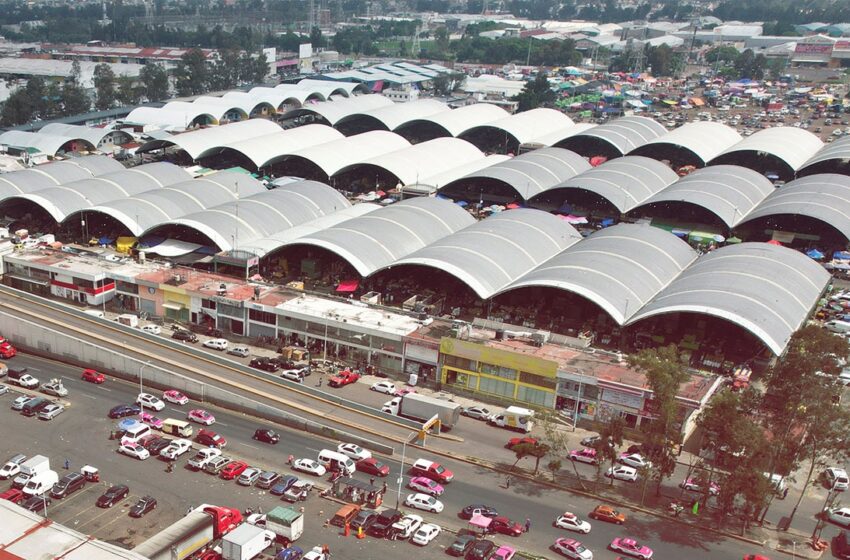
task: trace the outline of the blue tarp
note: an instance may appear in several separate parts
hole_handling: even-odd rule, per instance
[[[601,220],[601,226],[604,227],[608,227],[613,225],[614,223],[614,219],[608,218]]]
[[[463,208],[469,205],[468,204],[466,201],[461,200],[456,202],[457,205]]]
[[[103,245],[109,245],[113,243],[114,239],[106,237],[102,237],[98,239],[98,244]]]
[[[833,253],[833,257],[834,259],[845,260],[850,260],[850,252],[844,251],[837,251]]]
[[[825,255],[821,252],[815,248],[812,249],[806,252],[806,255],[813,259],[818,260],[823,259]]]

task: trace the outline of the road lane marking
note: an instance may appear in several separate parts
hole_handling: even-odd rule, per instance
[[[112,392],[112,390],[104,387],[101,387],[101,390],[109,392]]]
[[[229,427],[229,425],[225,423],[221,422],[216,422],[216,424],[222,426]]]
[[[82,395],[88,398],[92,398],[91,399],[95,400],[98,398],[94,395],[93,395],[86,394]]]
[[[138,496],[130,494],[125,498],[120,501],[113,506],[108,508],[99,508],[105,510],[91,519],[75,527],[76,530],[80,530],[80,528],[88,525],[96,521],[102,517],[109,514],[113,513],[117,509],[121,509],[120,505],[125,501],[131,501],[133,502],[138,501]],[[132,505],[127,508],[129,510]]]
[[[248,447],[254,449],[258,449],[260,448],[250,444],[237,441],[236,443],[237,443],[245,447]]]

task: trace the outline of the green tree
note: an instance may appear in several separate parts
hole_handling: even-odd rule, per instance
[[[625,422],[621,416],[611,416],[601,429],[598,438],[593,447],[597,454],[595,485],[597,485],[601,479],[604,466],[607,462],[613,469],[615,465],[618,450],[622,446],[625,433]],[[613,485],[614,480],[612,476],[609,483]]]
[[[30,99],[24,87],[13,92],[3,105],[2,113],[0,111],[0,125],[5,126],[16,126],[31,121],[33,114],[33,107]]]
[[[151,101],[157,101],[165,99],[169,97],[169,88],[167,72],[161,65],[154,63],[148,63],[142,69],[140,73],[140,79],[143,86],[145,97]]]
[[[198,95],[209,91],[210,74],[206,59],[204,52],[197,48],[193,48],[184,53],[179,61],[175,70],[175,85],[178,95],[183,96]]]
[[[144,93],[144,87],[137,83],[135,79],[130,76],[124,75],[119,75],[116,80],[116,98],[120,105],[125,106],[135,105],[139,104]]]
[[[551,473],[553,482],[556,482],[557,473],[561,470],[562,466],[562,461],[559,459],[551,459],[547,464],[547,468]]]
[[[704,57],[706,62],[713,64],[717,62],[734,63],[739,58],[740,54],[738,50],[734,46],[724,45],[711,48],[706,52]]]
[[[540,107],[552,106],[556,98],[556,94],[552,89],[545,73],[539,72],[534,80],[526,82],[522,92],[515,96],[513,99],[519,102],[517,112],[521,112]]]
[[[751,48],[743,51],[733,65],[740,78],[745,78],[759,80],[764,79],[764,72],[767,65],[767,59],[761,54],[755,55]]]
[[[108,109],[114,105],[116,98],[116,77],[110,65],[106,63],[99,63],[94,70],[93,79],[95,90],[95,105],[97,109],[102,110]]]
[[[91,101],[85,91],[74,81],[70,81],[65,83],[61,91],[59,107],[59,114],[62,116],[70,116],[84,113],[89,111],[91,107]]]
[[[313,26],[310,33],[310,42],[314,50],[320,48],[324,48],[327,43],[325,38],[321,30],[317,26]]]
[[[434,35],[436,44],[438,51],[444,53],[448,51],[450,42],[450,37],[448,29],[444,26],[440,26],[434,31]]]

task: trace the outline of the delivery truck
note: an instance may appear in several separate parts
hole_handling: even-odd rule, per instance
[[[242,522],[242,516],[239,510],[223,506],[216,506],[204,504],[193,510],[184,517],[135,547],[133,551],[152,560],[184,560],[209,546],[214,542],[230,532]]]
[[[266,529],[273,532],[276,536],[277,541],[281,542],[287,545],[299,539],[303,532],[303,514],[300,512],[290,507],[278,506],[271,510],[266,517]]]
[[[31,478],[37,474],[50,470],[49,458],[41,455],[37,455],[32,457],[22,464],[18,475],[13,481],[13,487],[20,489],[24,488],[29,480]]]
[[[409,393],[403,396],[396,397],[383,405],[382,412],[424,422],[430,419],[435,415],[439,416],[442,430],[449,430],[459,421],[461,406],[456,403],[415,393]]]
[[[515,406],[511,406],[501,412],[492,414],[487,421],[492,425],[504,428],[527,433],[532,430],[534,423],[533,424],[534,411],[524,408]]]
[[[243,523],[221,539],[222,560],[251,560],[256,557],[269,547],[275,541],[275,534],[268,530],[263,529],[247,523]]]

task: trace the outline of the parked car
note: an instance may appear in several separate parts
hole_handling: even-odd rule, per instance
[[[280,441],[280,435],[274,431],[270,429],[260,428],[255,431],[253,437],[254,440],[260,441],[265,443],[276,444]]]
[[[393,524],[390,529],[392,539],[393,538],[408,538],[421,526],[424,521],[421,516],[414,514],[408,514],[403,517]]]
[[[141,412],[141,408],[137,405],[133,404],[121,404],[114,407],[110,410],[108,414],[109,418],[115,419],[122,418],[139,414]]]
[[[362,509],[361,509],[350,523],[350,529],[356,532],[361,528],[365,533],[378,517],[378,512]]]
[[[459,534],[452,543],[446,550],[447,554],[458,557],[462,557],[470,550],[477,540],[475,535],[471,534]]]
[[[139,460],[144,460],[150,457],[150,452],[140,444],[128,442],[123,444],[118,447],[118,452]]]
[[[292,465],[293,470],[303,472],[317,476],[323,476],[327,473],[325,467],[311,459],[304,458],[300,459],[296,459]]]
[[[249,363],[249,367],[272,373],[277,372],[280,368],[279,364],[274,360],[270,358],[264,357],[254,357]]]
[[[243,470],[239,476],[237,480],[237,484],[244,486],[253,486],[259,477],[263,470],[254,467],[250,467]],[[225,471],[227,468],[225,466]]]
[[[225,351],[229,344],[227,340],[222,338],[213,338],[204,341],[201,346],[219,351]]]
[[[837,491],[842,491],[847,490],[850,479],[844,469],[835,467],[825,469],[824,476],[827,488],[833,489]]]
[[[516,554],[516,549],[507,545],[503,545],[498,548],[492,555],[490,560],[512,560]]]
[[[66,410],[63,405],[52,403],[47,405],[39,411],[38,416],[39,419],[48,421],[51,420]]]
[[[0,469],[0,479],[6,479],[14,477],[20,472],[20,465],[27,460],[27,456],[22,454],[16,454],[9,459]]]
[[[44,515],[47,508],[52,502],[47,496],[44,495],[28,497],[25,501],[19,503],[20,506],[34,513],[40,513]]]
[[[653,555],[653,549],[641,544],[634,539],[630,538],[621,538],[617,537],[611,542],[610,547],[612,550],[616,551],[645,560],[649,560]]]
[[[52,380],[51,382],[47,383],[41,385],[39,389],[42,393],[53,396],[60,397],[64,397],[68,395],[68,389],[64,387],[64,386],[60,380]]]
[[[214,448],[207,448],[199,450],[193,457],[191,457],[186,465],[191,469],[198,470],[203,470],[213,459],[221,456],[221,450]]]
[[[164,392],[163,396],[163,400],[179,405],[186,405],[189,401],[188,397],[179,391],[171,389]]]
[[[96,504],[98,507],[109,508],[116,504],[129,495],[129,488],[125,485],[113,485],[108,489],[97,499]]]
[[[18,411],[22,410],[25,405],[30,401],[34,399],[35,397],[27,395],[23,395],[18,397],[12,402],[11,409]]]
[[[144,446],[151,454],[151,456],[159,456],[162,451],[168,448],[171,444],[171,440],[167,438],[158,437],[160,438],[149,440]]]
[[[140,327],[142,331],[150,334],[157,335],[161,334],[162,330],[160,326],[155,324],[147,324]]]
[[[254,484],[258,488],[269,489],[276,484],[281,475],[274,471],[262,471]]]
[[[243,461],[233,460],[222,468],[219,474],[222,479],[231,480],[239,476],[248,468],[248,464]]]
[[[392,395],[396,392],[396,387],[394,383],[389,381],[379,381],[370,385],[370,390],[385,394]]]
[[[203,469],[205,473],[216,475],[227,465],[232,461],[231,458],[221,455],[219,455],[210,459],[205,465]]]
[[[594,465],[598,463],[598,456],[596,449],[592,448],[584,448],[571,451],[569,455],[570,460]]]
[[[185,342],[195,343],[199,340],[196,334],[190,331],[186,330],[177,330],[172,333],[171,338],[177,340]]]
[[[575,539],[565,538],[558,538],[555,542],[552,547],[553,550],[565,557],[577,560],[592,560],[593,556],[592,552]]]
[[[278,480],[272,487],[269,492],[274,495],[282,495],[295,483],[299,480],[297,476],[293,475],[285,475]]]
[[[362,472],[373,476],[384,477],[388,476],[389,472],[389,467],[385,464],[372,457],[361,460],[355,462],[357,472]]]
[[[159,456],[167,460],[175,460],[182,455],[191,450],[192,443],[190,440],[182,439],[178,439],[171,441],[170,445],[160,452]]]
[[[24,499],[25,495],[22,490],[13,488],[11,488],[1,493],[0,494],[0,499],[4,499],[12,502],[16,504],[20,502]]]
[[[142,517],[157,507],[157,500],[150,496],[143,496],[131,508],[129,514],[131,517],[138,518]]]
[[[508,518],[503,516],[497,516],[491,520],[488,530],[495,533],[505,534],[506,535],[516,537],[520,536],[524,531],[523,525]]]
[[[165,403],[159,398],[151,394],[147,393],[139,393],[135,402],[143,408],[150,409],[156,411],[160,411],[164,409]]]
[[[379,514],[378,518],[371,526],[369,530],[370,535],[380,538],[386,537],[392,526],[402,518],[402,513],[395,509],[385,509]]]
[[[476,514],[491,518],[497,517],[499,514],[497,510],[490,506],[478,504],[470,505],[463,508],[459,514],[462,519],[469,520]]]
[[[449,483],[453,478],[453,472],[447,469],[440,464],[436,462],[423,459],[417,459],[411,467],[411,473],[415,475],[428,477],[443,484]]]
[[[461,410],[461,414],[462,414],[471,418],[481,420],[486,420],[493,413],[488,409],[481,406],[473,406],[471,407],[466,407]]]
[[[642,468],[650,468],[652,463],[648,461],[639,453],[633,453],[629,454],[628,452],[620,455],[618,459],[620,463],[637,469]]]
[[[581,519],[576,515],[569,512],[565,512],[556,519],[554,523],[555,527],[586,534],[591,531],[591,523]]]
[[[187,415],[187,419],[195,422],[209,426],[215,423],[215,418],[212,414],[207,411],[200,409],[194,409],[189,411]]]
[[[609,468],[605,473],[606,477],[629,482],[635,482],[638,476],[635,468],[623,465],[620,465]]]
[[[466,560],[489,560],[489,559],[496,547],[492,541],[488,540],[478,540],[465,555]]]
[[[196,436],[195,441],[202,445],[215,447],[220,449],[225,447],[227,444],[227,440],[215,431],[205,429],[201,429]]]
[[[439,513],[443,511],[444,507],[443,503],[432,496],[421,493],[409,494],[403,503],[406,505],[418,509],[435,513]]]
[[[147,412],[140,412],[139,418],[141,422],[148,425],[152,428],[159,429],[161,430],[164,422],[164,420]]]
[[[62,499],[79,490],[85,487],[87,481],[84,475],[79,472],[72,472],[63,476],[53,487],[50,492],[51,497],[57,499]]]
[[[284,500],[294,503],[300,501],[304,501],[307,499],[309,492],[314,488],[314,483],[307,480],[298,480],[293,484],[284,492],[283,497]]]
[[[371,458],[372,454],[371,452],[359,446],[352,443],[342,443],[337,446],[337,451],[349,457],[355,461]]]
[[[698,492],[702,493],[704,490],[703,484],[694,478],[688,478],[679,484],[680,488],[690,491]],[[720,486],[713,482],[711,482],[709,486],[709,495],[715,496],[720,494]]]
[[[440,533],[441,529],[438,525],[431,523],[427,523],[423,525],[416,531],[411,539],[411,543],[423,546],[425,546],[435,539]]]
[[[529,437],[517,437],[509,439],[505,446],[507,449],[512,450],[519,445],[525,444],[534,446],[538,445],[539,442],[537,438]]]

